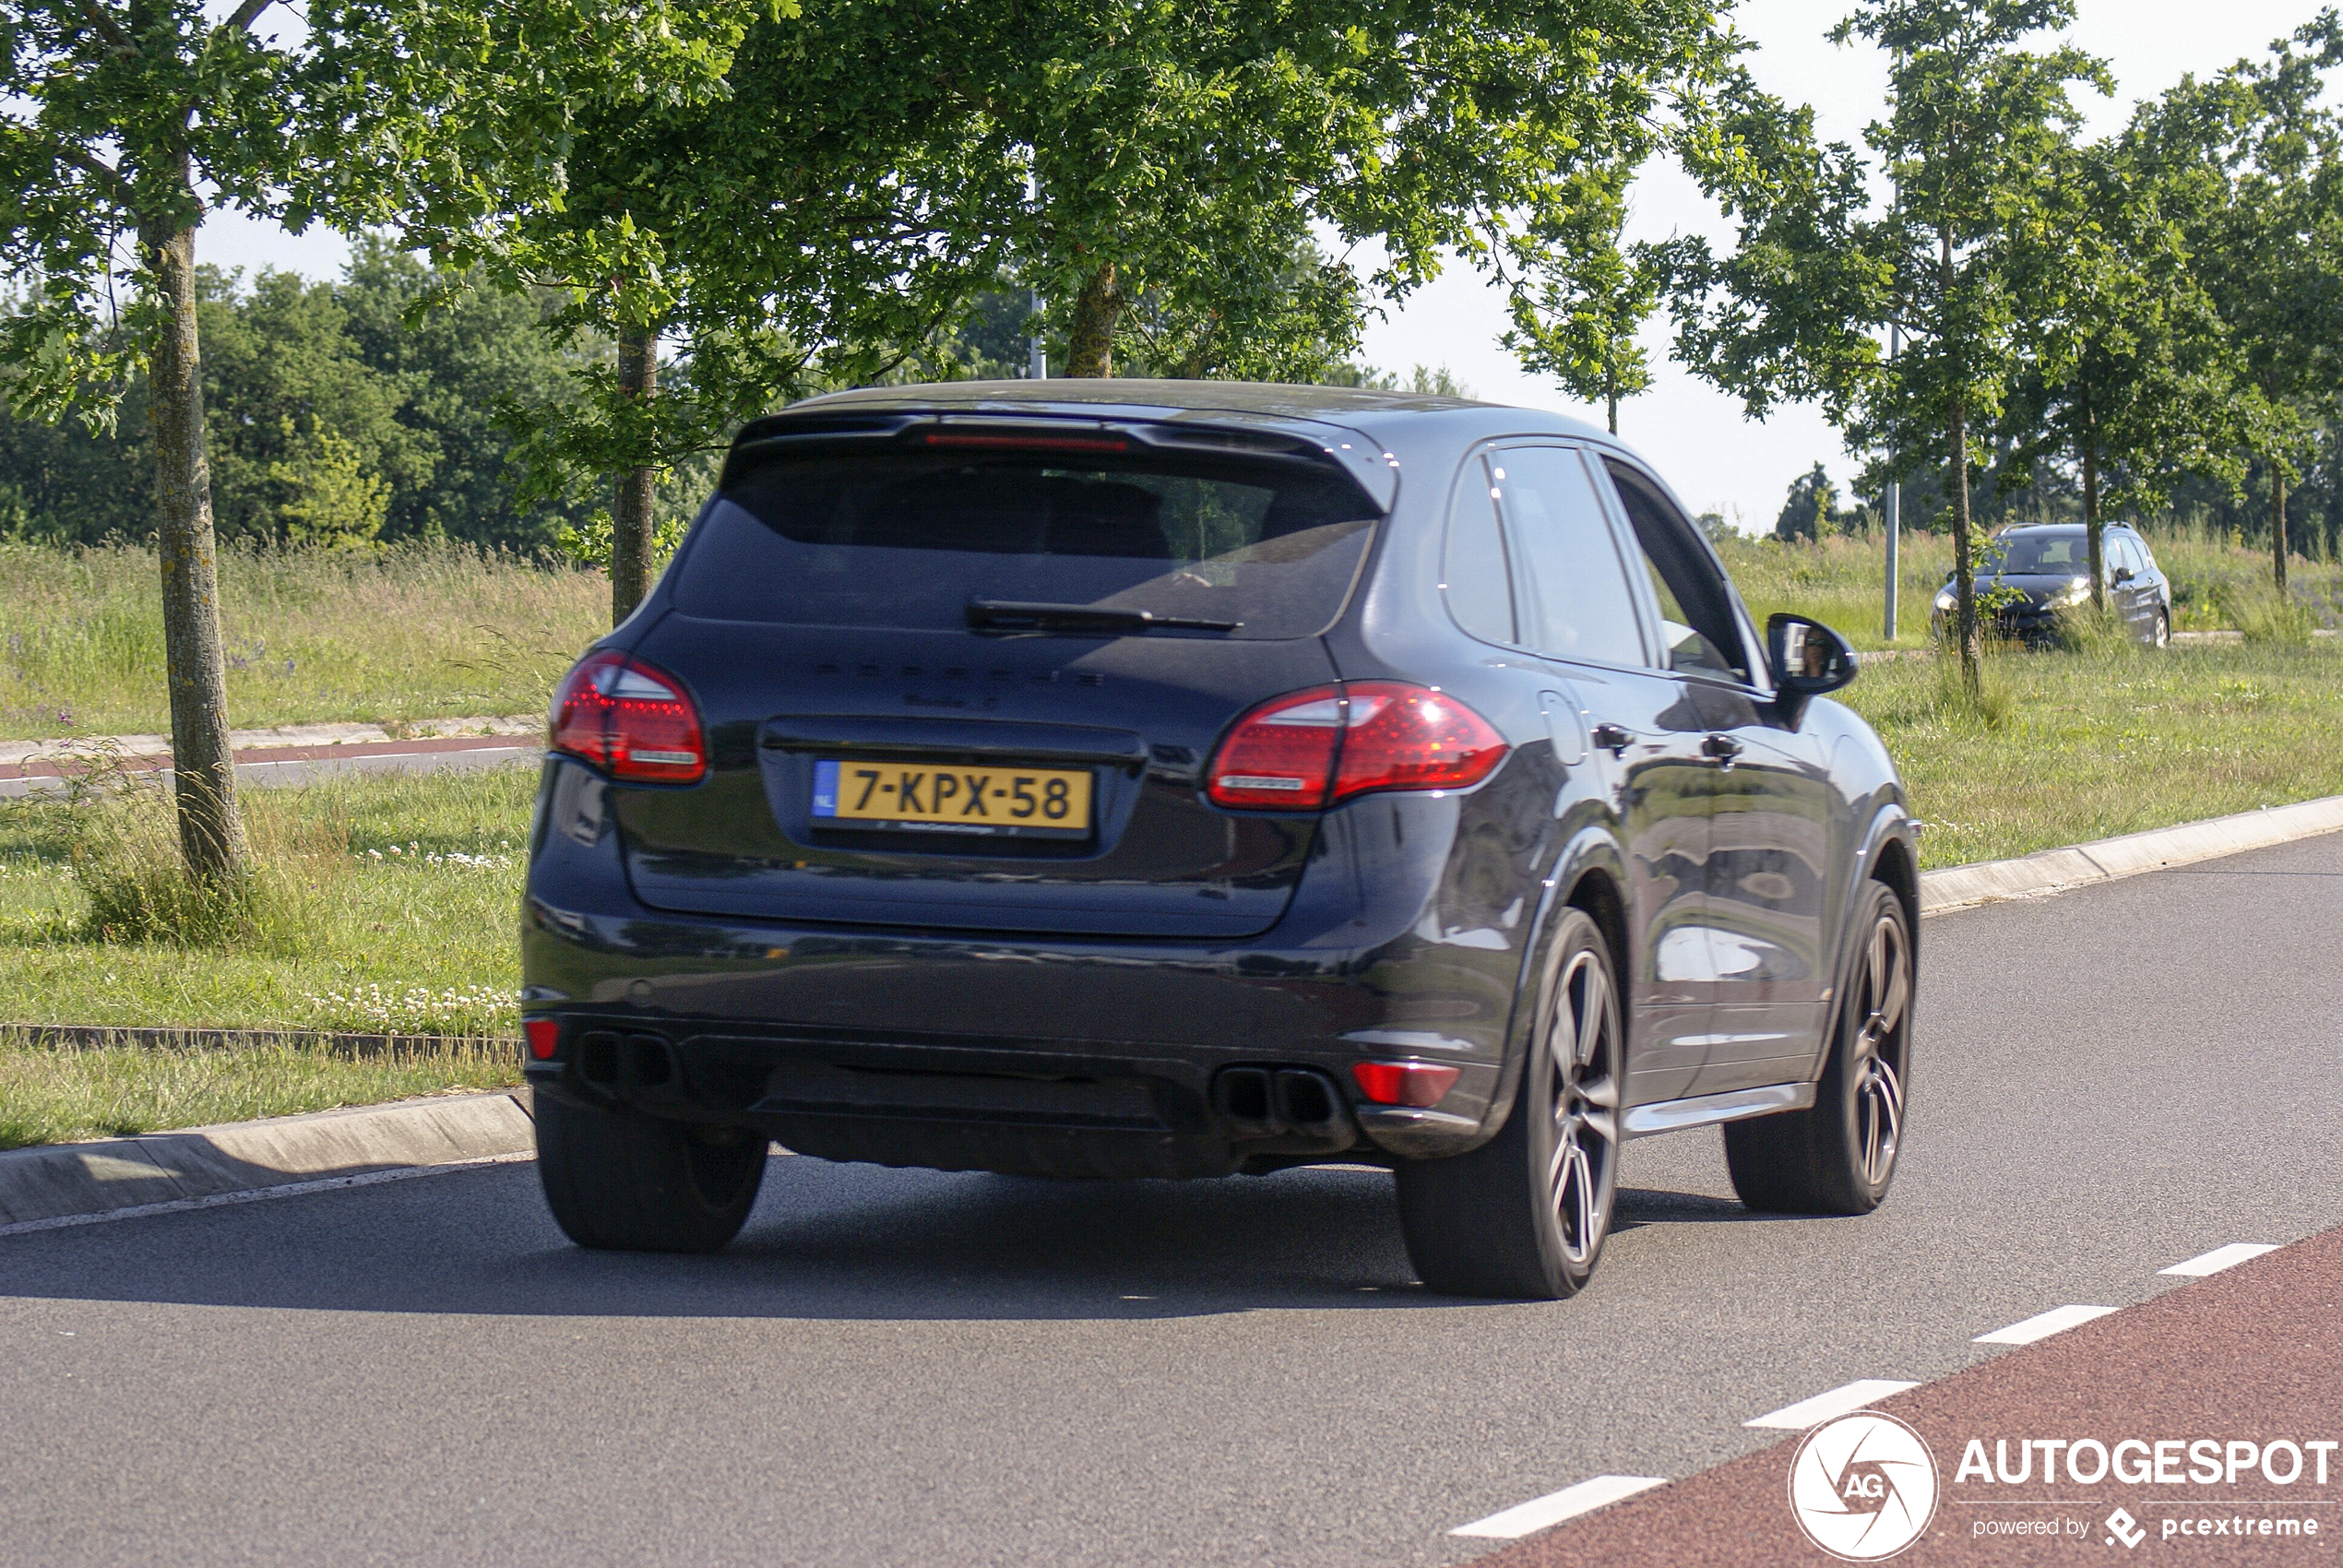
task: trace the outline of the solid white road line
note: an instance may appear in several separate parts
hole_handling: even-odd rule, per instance
[[[1,1237],[220,1207],[463,1171],[491,1166],[535,1160],[534,1150],[511,1152],[440,1164],[402,1167],[148,1204],[99,1212],[62,1216],[0,1226]]]
[[[1863,1378],[1744,1422],[1745,1427],[1801,1431],[1825,1420],[1867,1406],[1873,1401],[1918,1386],[1915,1382]]]
[[[2229,1244],[2158,1271],[2164,1276],[2201,1277],[2207,1276],[2278,1249],[2276,1245],[2241,1242]]]
[[[1976,1336],[1974,1343],[2015,1346],[2030,1344],[2114,1312],[2114,1308],[2093,1305],[2065,1305],[2047,1311],[2013,1324]]]
[[[1665,1483],[1665,1478],[1600,1476],[1450,1531],[1452,1536],[1504,1539],[1516,1539]]]

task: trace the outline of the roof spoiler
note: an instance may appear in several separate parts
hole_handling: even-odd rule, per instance
[[[840,412],[770,415],[743,427],[728,453],[719,484],[728,487],[752,469],[787,452],[815,446],[856,445],[1041,451],[1103,454],[1144,450],[1333,467],[1351,481],[1382,511],[1387,512],[1397,495],[1397,458],[1362,434],[1340,426],[1214,410],[1171,420],[982,413]]]

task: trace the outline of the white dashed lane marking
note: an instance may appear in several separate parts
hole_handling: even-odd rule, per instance
[[[1974,1343],[2015,1346],[2030,1344],[2114,1312],[2115,1308],[2079,1304],[2058,1307],[2002,1328],[1976,1336]]]
[[[1798,1402],[1745,1422],[1745,1427],[1794,1431],[1801,1431],[1829,1419],[1865,1407],[1874,1401],[1918,1386],[1915,1382],[1877,1379],[1862,1379]]]
[[[1504,1539],[1517,1538],[1666,1483],[1664,1478],[1600,1476],[1450,1531],[1453,1536]]]
[[[2278,1249],[2271,1244],[2238,1242],[2229,1244],[2158,1271],[2164,1276],[2199,1277],[2207,1276]]]

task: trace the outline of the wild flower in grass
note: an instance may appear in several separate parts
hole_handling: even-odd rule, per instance
[[[517,999],[510,990],[476,984],[434,988],[424,986],[386,987],[372,983],[307,996],[312,1025],[357,1032],[436,1034],[510,1033],[517,1026]]]

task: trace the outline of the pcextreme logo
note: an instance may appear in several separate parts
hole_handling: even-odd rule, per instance
[[[1844,1415],[1816,1426],[1803,1438],[1790,1467],[1789,1493],[1792,1516],[1810,1541],[1830,1555],[1849,1562],[1877,1562],[1899,1553],[1924,1534],[1936,1511],[1941,1486],[1933,1455],[1916,1430],[1894,1417],[1869,1410]]]

